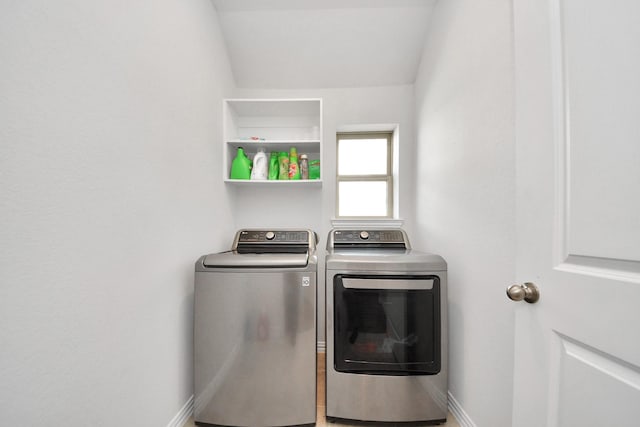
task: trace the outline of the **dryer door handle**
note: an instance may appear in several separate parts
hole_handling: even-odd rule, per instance
[[[379,289],[402,290],[429,290],[433,289],[434,279],[400,279],[354,278],[343,278],[342,281],[344,288],[353,289]]]

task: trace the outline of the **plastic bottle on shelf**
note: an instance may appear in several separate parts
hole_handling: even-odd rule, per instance
[[[287,152],[280,152],[278,156],[279,171],[278,178],[280,180],[288,180],[289,178],[289,156]]]
[[[238,147],[236,156],[232,162],[230,174],[230,179],[240,179],[247,180],[251,178],[251,162],[245,154],[243,147]]]
[[[253,167],[251,171],[251,180],[267,180],[268,176],[269,163],[266,154],[262,148],[258,152],[254,157],[253,162]]]
[[[298,158],[297,151],[295,147],[291,147],[290,151],[289,160],[289,169],[288,176],[290,180],[300,180],[300,171],[298,162]]]
[[[270,152],[269,171],[268,179],[271,180],[278,180],[279,170],[278,157],[278,153],[274,151]]]
[[[320,160],[313,160],[309,162],[309,179],[314,180],[320,179]]]
[[[308,180],[309,178],[309,164],[308,157],[305,153],[300,156],[300,171],[301,179],[304,180]]]

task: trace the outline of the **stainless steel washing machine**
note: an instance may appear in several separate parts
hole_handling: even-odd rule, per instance
[[[393,422],[445,422],[447,415],[447,265],[443,258],[437,255],[412,251],[407,234],[401,229],[379,229],[357,230],[334,229],[329,234],[326,261],[326,331],[327,342],[326,367],[326,418],[350,419],[362,421]]]
[[[314,424],[316,420],[316,310],[317,275],[316,234],[309,230],[241,230],[236,234],[231,251],[203,256],[197,261],[195,269],[194,353],[195,394],[194,423],[233,426],[276,426]]]

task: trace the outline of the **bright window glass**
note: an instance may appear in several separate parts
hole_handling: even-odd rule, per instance
[[[359,175],[375,175],[379,174],[383,175],[387,175],[388,159],[388,141],[385,137],[384,139],[338,139],[338,175],[348,176]]]
[[[354,132],[337,134],[337,145],[336,154],[337,166],[336,181],[337,185],[336,212],[337,217],[347,218],[351,217],[392,218],[394,205],[392,160],[393,146],[393,132]]]
[[[387,181],[343,181],[338,183],[339,199],[339,203],[338,216],[376,216],[383,217],[387,216]]]

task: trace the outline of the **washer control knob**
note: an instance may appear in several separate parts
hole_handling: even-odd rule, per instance
[[[361,239],[365,240],[369,238],[369,233],[366,231],[361,231],[359,236],[360,236]]]
[[[272,231],[270,231],[265,234],[265,238],[268,240],[273,240],[275,237],[275,233]]]

